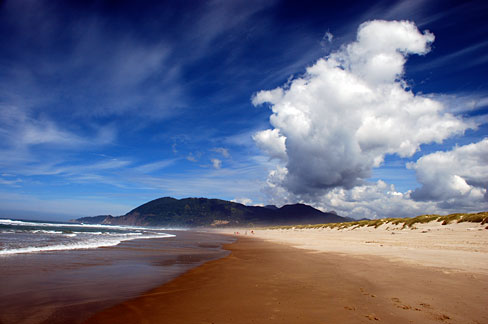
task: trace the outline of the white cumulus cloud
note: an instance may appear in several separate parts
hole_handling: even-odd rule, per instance
[[[372,219],[384,217],[409,217],[429,213],[436,213],[440,211],[431,203],[411,201],[410,192],[403,193],[396,190],[394,185],[378,180],[377,182],[355,187],[349,190],[341,188],[335,188],[322,197],[318,204],[324,208],[330,210],[334,210],[341,215],[355,217],[364,217]]]
[[[370,177],[372,169],[381,165],[386,154],[395,154],[401,157],[409,157],[419,150],[421,144],[440,142],[453,135],[463,133],[466,129],[474,126],[447,112],[443,104],[428,96],[413,93],[402,78],[406,60],[410,54],[424,55],[429,52],[434,35],[427,31],[420,32],[412,21],[368,21],[359,26],[356,40],[308,67],[305,74],[288,82],[285,86],[255,94],[252,99],[254,105],[268,103],[272,111],[270,122],[273,128],[259,132],[253,137],[260,149],[272,158],[278,158],[280,166],[269,174],[268,186],[275,194],[313,201],[319,201],[332,190],[349,189],[365,185],[364,180]]]
[[[313,202],[307,200],[301,199],[289,192],[285,191],[283,187],[270,185],[265,190],[271,198],[270,203],[280,206],[284,204],[297,202],[304,203],[312,203],[315,207],[325,211],[335,211],[338,215],[352,217],[357,219],[367,217],[365,218],[375,219],[385,217],[410,217],[424,214],[435,213],[458,212],[458,209],[452,210],[447,210],[439,208],[434,202],[415,201],[410,198],[411,191],[403,192],[398,192],[393,184],[388,184],[381,180],[376,181],[378,182],[362,184],[351,189],[337,188],[331,189],[327,193],[315,198]],[[279,173],[274,171],[273,177],[279,177]],[[473,211],[471,208],[465,211]]]
[[[214,159],[211,159],[212,165],[215,169],[220,169],[222,165],[222,161],[216,158],[212,158]]]
[[[444,152],[437,152],[423,156],[415,163],[410,163],[409,167],[416,170],[417,179],[423,185],[411,193],[412,198],[419,201],[437,201],[441,202],[440,206],[447,208],[451,206],[474,205],[486,208],[488,207],[488,196],[487,192],[488,184],[488,137],[479,142],[457,147],[450,151]]]
[[[239,198],[236,198],[230,201],[242,204],[247,206],[251,206],[252,204],[252,199],[247,198],[243,197]]]
[[[278,129],[269,129],[256,133],[253,137],[254,140],[260,149],[261,149],[272,158],[276,158],[285,162],[287,157],[286,152],[285,137],[280,134]]]
[[[226,158],[230,157],[230,153],[229,153],[228,149],[221,147],[216,147],[211,150],[217,153],[219,153],[224,157]]]

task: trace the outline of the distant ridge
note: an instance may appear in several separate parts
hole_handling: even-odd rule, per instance
[[[289,225],[335,223],[349,221],[349,218],[339,216],[334,213],[325,213],[310,206],[302,204],[286,205],[280,208],[270,205],[264,207],[254,206],[248,206],[238,203],[218,199],[194,198],[177,199],[170,197],[163,197],[146,203],[121,216],[116,217],[109,215],[79,218],[73,221],[88,224],[103,224],[180,227],[224,227],[257,225],[261,226],[272,225]]]

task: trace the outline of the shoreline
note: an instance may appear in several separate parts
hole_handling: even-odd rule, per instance
[[[163,284],[183,273],[207,261],[222,257],[229,253],[220,247],[234,239],[220,234],[183,231],[166,231],[178,234],[174,237],[154,238],[144,238],[125,241],[115,246],[76,250],[55,251],[4,256],[0,265],[0,324],[17,323],[80,323],[95,313],[105,308],[138,296],[148,290]]]
[[[280,323],[367,323],[371,321],[379,321],[387,323],[482,323],[488,321],[488,307],[485,302],[488,298],[488,276],[483,274],[463,273],[447,273],[434,268],[389,261],[383,257],[348,255],[329,252],[327,253],[295,248],[287,244],[278,244],[261,239],[241,236],[236,243],[224,246],[231,252],[229,256],[206,263],[189,271],[165,284],[149,291],[136,298],[106,309],[89,319],[87,323],[213,323],[266,323],[274,321]]]

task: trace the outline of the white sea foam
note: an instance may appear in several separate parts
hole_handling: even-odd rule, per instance
[[[107,232],[84,232],[74,231],[73,233],[79,234],[83,234],[98,235],[107,235]]]
[[[22,253],[30,253],[48,251],[82,249],[88,249],[107,246],[113,246],[118,244],[123,241],[146,238],[161,238],[175,236],[173,235],[164,233],[162,228],[156,228],[137,226],[129,226],[90,224],[75,224],[25,221],[8,219],[0,219],[0,226],[9,227],[0,231],[0,255],[8,255]]]
[[[114,246],[124,241],[145,238],[143,239],[156,238],[165,238],[174,237],[175,235],[163,233],[158,233],[151,235],[146,235],[142,237],[137,236],[125,235],[120,235],[117,237],[113,237],[101,239],[91,240],[76,242],[71,242],[66,244],[62,244],[43,246],[29,247],[12,249],[4,250],[0,250],[0,256],[4,256],[8,255],[26,253],[35,253],[49,251],[75,250],[78,249],[91,249],[95,248],[104,247]]]
[[[0,225],[6,225],[29,226],[36,226],[43,227],[41,226],[50,227],[63,227],[86,228],[104,228],[113,230],[114,229],[126,230],[130,229],[139,230],[163,230],[169,228],[146,227],[140,226],[118,225],[96,224],[86,224],[80,223],[82,224],[66,223],[43,223],[6,219],[0,219]]]
[[[32,230],[29,232],[33,233],[50,234],[62,234],[65,232],[61,231],[45,230]]]

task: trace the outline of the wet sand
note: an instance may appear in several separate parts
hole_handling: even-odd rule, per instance
[[[109,308],[91,318],[88,323],[313,323],[365,323],[378,322],[399,324],[406,323],[488,323],[488,276],[484,274],[464,272],[446,272],[436,268],[391,261],[384,257],[365,255],[349,255],[330,252],[326,253],[295,248],[285,244],[278,244],[255,238],[240,237],[237,243],[225,246],[232,253],[224,258],[206,263],[185,273],[169,282],[138,297]]]
[[[206,261],[226,256],[229,252],[221,249],[222,244],[234,241],[232,237],[207,233],[180,231],[166,231],[177,236],[168,238],[142,239],[123,242],[117,246],[104,248],[22,254],[0,257],[0,324],[21,323],[80,323],[98,311],[139,295],[148,290],[163,284],[192,268],[196,267]]]

